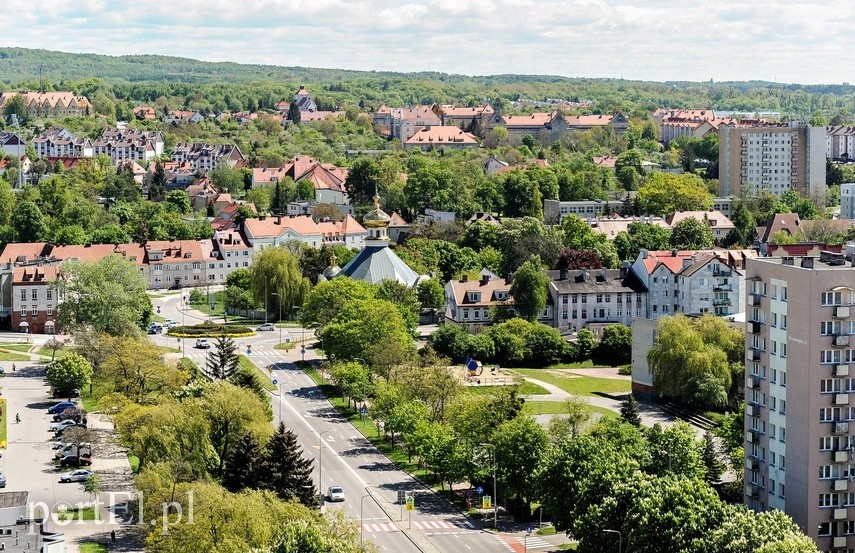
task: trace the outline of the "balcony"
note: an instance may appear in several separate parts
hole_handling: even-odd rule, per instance
[[[760,412],[759,411],[759,406],[758,406],[751,404],[747,404],[745,407],[745,415],[751,417],[755,416],[759,416]]]
[[[850,318],[850,310],[849,306],[836,306],[834,309],[833,317],[839,319]]]
[[[714,291],[720,291],[731,292],[733,289],[731,284],[724,284],[716,283],[714,286]]]
[[[713,305],[716,306],[728,306],[732,305],[732,301],[729,299],[714,299],[713,301]]]
[[[754,321],[748,323],[747,328],[748,332],[756,334],[760,333],[761,324],[758,322]]]
[[[847,536],[836,536],[832,538],[832,548],[837,549],[843,549],[847,548]]]
[[[746,441],[752,443],[758,443],[760,440],[760,433],[755,430],[747,430],[745,436]],[[845,451],[842,453],[846,453]]]
[[[759,466],[759,460],[755,458],[749,457],[745,457],[745,468],[749,470],[758,470]],[[845,479],[844,482],[848,482]]]
[[[755,361],[757,361],[761,359],[761,348],[758,346],[754,346],[750,348],[751,355],[751,359]]]
[[[760,490],[758,486],[751,484],[746,484],[745,489],[745,494],[750,497],[757,497],[759,496],[759,492]]]
[[[760,378],[756,376],[749,376],[746,381],[746,387],[750,389],[759,389],[760,387]]]
[[[716,268],[713,272],[713,276],[720,277],[731,277],[733,272],[729,269],[720,268]]]
[[[840,377],[849,377],[849,365],[843,364],[839,364],[834,366],[833,371],[833,376]]]
[[[831,515],[832,520],[846,520],[848,517],[848,509],[844,508],[835,508],[832,512],[832,517]]]
[[[848,485],[849,483],[847,479],[839,479],[833,481],[832,487],[832,491],[839,492],[844,492],[848,491]]]
[[[849,458],[849,452],[845,450],[840,451],[832,451],[832,462],[837,463],[844,463],[848,462]]]
[[[849,335],[834,335],[832,343],[833,347],[849,347],[850,339]]]
[[[849,431],[849,426],[847,422],[834,422],[832,428],[832,434],[847,434]]]
[[[839,394],[834,394],[833,403],[835,405],[849,405],[849,395],[846,393],[837,393]]]
[[[753,293],[748,295],[748,305],[753,306],[759,306],[761,303],[761,295],[756,293]]]

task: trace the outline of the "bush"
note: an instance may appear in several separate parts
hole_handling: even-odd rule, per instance
[[[219,336],[234,337],[245,337],[254,335],[254,331],[248,327],[242,326],[217,324],[208,322],[204,322],[199,324],[191,326],[180,326],[171,328],[168,333],[169,336],[190,338],[195,337],[215,337]]]

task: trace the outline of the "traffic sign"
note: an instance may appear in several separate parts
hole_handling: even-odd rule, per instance
[[[362,415],[366,415],[368,412],[368,411],[367,407],[363,406],[362,406],[360,410],[360,412]]]
[[[482,508],[484,509],[488,509],[492,508],[492,497],[488,495],[484,495],[482,498]]]
[[[484,491],[483,487],[479,486],[475,489],[476,494],[480,495],[479,496],[483,495]]]
[[[531,526],[528,526],[526,530],[527,534],[531,534],[533,530]]]
[[[415,499],[414,496],[408,496],[406,499],[406,510],[410,511],[414,510],[414,503]]]
[[[274,386],[278,385],[278,380],[274,378],[273,380],[272,378],[272,383]]]
[[[301,350],[301,354],[305,354],[306,352],[306,351],[305,347],[302,347]]]
[[[398,503],[404,504],[406,500],[406,492],[403,490],[398,490],[397,493],[397,499]]]

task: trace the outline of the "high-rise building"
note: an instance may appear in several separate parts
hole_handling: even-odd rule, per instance
[[[855,362],[855,349],[851,349],[850,340],[855,330],[855,268],[851,256],[824,252],[815,257],[750,258],[747,263],[745,422],[745,500],[748,507],[760,511],[775,508],[785,511],[806,534],[814,539],[820,551],[852,552],[855,548],[855,398],[855,378],[850,378],[850,364]]]
[[[841,201],[840,218],[843,219],[855,219],[855,183],[842,183],[840,186]]]
[[[826,186],[826,127],[811,127],[799,122],[794,122],[787,126],[776,126],[772,125],[751,127],[735,126],[723,126],[719,128],[719,197],[738,196],[747,188],[748,193],[754,195],[764,190],[779,196],[785,191],[792,188],[824,205]]]

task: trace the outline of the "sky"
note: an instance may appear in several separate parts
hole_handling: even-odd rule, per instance
[[[0,45],[113,55],[132,54],[158,54],[216,61],[362,70],[431,71],[477,75],[510,73],[559,75],[573,77],[608,77],[657,81],[760,80],[808,84],[854,82],[855,56],[851,56],[851,31],[855,26],[855,13],[850,0],[805,1],[793,0],[246,0],[2,0]]]

